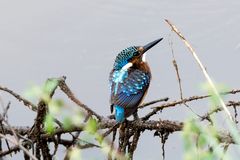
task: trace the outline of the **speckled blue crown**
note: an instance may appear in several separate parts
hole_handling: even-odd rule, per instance
[[[137,48],[134,46],[130,47],[129,47],[121,51],[117,56],[115,60],[114,67],[114,69],[118,70],[120,69],[129,62],[129,58],[130,60],[133,56],[137,56],[135,55],[139,54]]]

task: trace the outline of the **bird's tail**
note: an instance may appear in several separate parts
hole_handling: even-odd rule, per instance
[[[120,106],[117,106],[116,104],[115,109],[115,118],[117,122],[118,123],[122,123],[124,121],[125,117],[124,114],[125,116],[124,109],[124,108]]]

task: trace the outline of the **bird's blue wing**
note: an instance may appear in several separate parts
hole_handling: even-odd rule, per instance
[[[141,101],[145,94],[149,86],[150,81],[151,77],[150,73],[147,73],[137,69],[129,69],[127,72],[122,75],[120,75],[122,79],[120,81],[116,81],[116,79],[114,79],[118,73],[111,72],[110,76],[111,96],[111,104],[121,106],[126,109],[137,109],[137,107]]]

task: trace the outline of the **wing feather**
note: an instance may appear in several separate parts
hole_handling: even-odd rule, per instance
[[[112,71],[110,75],[110,80],[111,100],[110,100],[112,105],[116,105],[121,106],[127,110],[137,108],[137,107],[141,101],[145,94],[149,86],[151,75],[150,73],[146,73],[140,70],[136,69],[131,69],[131,68],[127,70],[126,76],[120,81],[116,82],[115,77],[114,79],[114,74],[116,74],[116,71]]]

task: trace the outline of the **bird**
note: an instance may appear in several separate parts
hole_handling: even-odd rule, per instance
[[[134,117],[138,117],[137,114],[137,109],[146,94],[150,84],[151,78],[151,73],[150,68],[145,58],[146,56],[146,52],[161,41],[164,38],[160,38],[151,42],[146,45],[142,46],[132,46],[125,49],[120,52],[116,57],[113,65],[113,69],[111,70],[109,78],[110,92],[110,107],[111,113],[115,112],[115,119],[117,123],[122,123],[128,116],[134,115]]]

